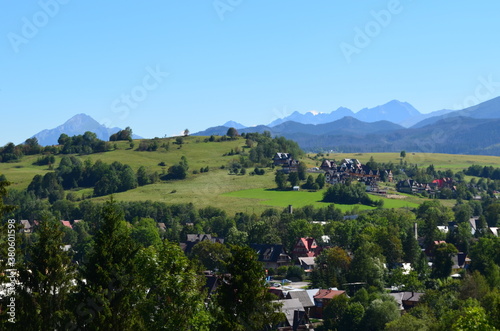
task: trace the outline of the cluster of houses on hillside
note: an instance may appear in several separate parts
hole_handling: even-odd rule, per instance
[[[349,180],[349,181],[356,180],[365,184],[367,188],[367,191],[378,192],[379,190],[378,184],[383,174],[387,181],[392,182],[393,180],[393,175],[391,170],[387,171],[373,170],[356,159],[344,159],[337,164],[334,160],[324,160],[319,168],[325,172],[326,182],[330,184],[343,183]]]
[[[393,182],[393,175],[391,170],[387,171],[373,170],[363,164],[357,159],[346,159],[341,160],[338,164],[333,160],[324,160],[319,168],[315,168],[320,172],[325,173],[325,181],[329,184],[344,183],[349,180],[355,180],[364,183],[366,186],[367,191],[375,192],[379,192],[378,182],[383,178],[390,182]],[[292,155],[288,153],[276,153],[273,159],[273,163],[275,167],[281,166],[281,169],[284,173],[297,172],[300,161],[293,159]]]
[[[456,189],[456,184],[454,180],[449,177],[444,178],[436,179],[429,183],[419,183],[412,179],[408,179],[399,181],[396,185],[397,191],[410,194],[420,194],[425,192],[429,194],[433,194],[442,189],[447,188],[453,191],[457,190]]]

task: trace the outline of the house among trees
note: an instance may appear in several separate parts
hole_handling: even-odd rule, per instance
[[[399,181],[396,186],[397,190],[400,192],[411,194],[420,194],[425,192],[429,194],[433,194],[443,189],[449,189],[455,192],[456,188],[455,183],[452,178],[447,177],[447,178],[436,179],[429,183],[419,183],[412,179],[408,179]]]
[[[412,179],[405,179],[407,180],[402,180],[397,183],[396,186],[397,191],[399,192],[411,194],[427,192],[428,193],[432,193],[433,191],[430,186],[429,184],[418,183],[418,182]]]
[[[286,316],[286,320],[282,322],[277,326],[277,330],[283,331],[302,330],[309,330],[309,326],[310,322],[309,317],[299,299],[288,299],[286,300],[281,300],[273,301],[281,304],[280,311]]]
[[[71,225],[70,221],[60,220],[62,221],[60,221],[62,225],[67,227],[71,229],[73,229],[72,225]]]
[[[411,292],[405,291],[407,292],[399,292],[389,293],[389,295],[393,297],[397,303],[400,310],[408,310],[416,306],[419,302],[424,293],[418,292]]]
[[[292,256],[295,258],[304,257],[314,257],[318,256],[321,251],[321,248],[317,243],[315,239],[311,237],[306,237],[308,238],[300,238],[295,245],[292,252]]]
[[[297,160],[293,159],[292,155],[289,153],[276,153],[273,159],[273,163],[275,167],[277,166],[281,166],[284,173],[297,172],[299,163],[301,163]]]
[[[184,242],[180,242],[180,246],[184,253],[189,254],[194,246],[198,243],[207,240],[213,243],[219,243],[223,244],[224,242],[224,238],[213,237],[209,234],[187,234],[187,240]]]
[[[27,220],[21,220],[20,222],[22,226],[22,231],[25,233],[31,233],[32,231],[32,227],[29,221]]]
[[[275,270],[281,266],[287,266],[291,265],[291,258],[286,252],[283,245],[277,244],[250,244],[250,247],[255,250],[258,256],[258,261],[263,263],[265,268],[268,269],[273,268]]]
[[[328,289],[319,289],[317,293],[314,296],[315,307],[311,311],[311,317],[319,318],[323,318],[323,311],[326,306],[330,303],[332,299],[342,295],[346,295],[346,292],[342,290]]]
[[[456,187],[453,179],[449,177],[445,177],[445,178],[436,179],[432,181],[433,182],[429,184],[431,188],[441,190],[439,189],[448,188],[454,190],[456,190]]]

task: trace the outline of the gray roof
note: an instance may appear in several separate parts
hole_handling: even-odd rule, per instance
[[[298,259],[301,265],[315,266],[315,257],[299,257]]]
[[[29,230],[31,227],[31,225],[29,221],[27,220],[21,220],[20,222],[23,226],[25,230]]]
[[[297,310],[301,311],[305,311],[304,308],[299,300],[300,299],[288,299],[286,300],[280,300],[274,301],[282,304],[282,306],[280,310],[284,313],[290,326],[293,326],[294,315],[294,311]]]
[[[298,299],[301,303],[303,307],[311,307],[315,306],[314,301],[312,301],[310,297],[306,291],[304,290],[298,290],[294,291],[289,291],[287,295],[287,299]]]
[[[318,293],[319,289],[307,289],[306,291],[312,302],[316,302],[314,300],[314,296]]]
[[[398,305],[399,310],[403,310],[404,309],[402,301],[403,301],[404,292],[399,292],[395,293],[389,293],[389,295],[393,297],[397,303]]]

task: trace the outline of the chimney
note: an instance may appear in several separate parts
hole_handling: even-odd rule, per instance
[[[418,235],[417,222],[414,222],[414,231],[415,239],[418,240]]]

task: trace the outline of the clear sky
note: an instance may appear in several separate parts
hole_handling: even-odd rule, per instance
[[[206,0],[94,1],[58,0],[24,1],[0,0],[0,105],[1,117],[0,146],[9,142],[20,143],[39,131],[60,125],[75,114],[84,113],[109,126],[132,127],[134,133],[146,137],[177,135],[186,128],[194,132],[232,120],[248,125],[265,124],[296,111],[304,113],[310,111],[330,112],[341,106],[357,111],[396,99],[410,103],[423,113],[446,108],[455,109],[500,95],[500,1],[391,1]]]

